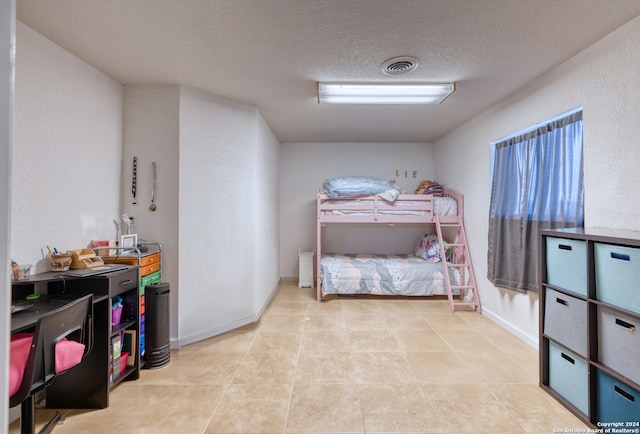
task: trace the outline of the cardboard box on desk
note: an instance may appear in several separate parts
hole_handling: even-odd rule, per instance
[[[74,250],[68,250],[66,254],[70,255],[72,259],[70,267],[72,269],[92,268],[99,266],[104,265],[104,263],[100,257],[96,256],[96,253],[91,249],[76,249]]]

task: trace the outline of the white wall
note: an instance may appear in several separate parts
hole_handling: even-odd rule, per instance
[[[279,254],[280,248],[279,225],[280,214],[279,167],[279,155],[280,143],[269,128],[260,114],[258,112],[256,122],[256,167],[253,179],[254,197],[254,221],[255,227],[253,236],[255,265],[253,286],[255,290],[254,312],[260,312],[267,304],[280,277],[279,270],[280,259]]]
[[[10,214],[11,192],[11,164],[13,120],[15,55],[15,0],[0,2],[0,264],[9,264],[10,252]],[[0,390],[8,391],[9,365],[10,306],[11,302],[10,279],[7,266],[0,267],[0,287],[3,293],[0,303],[5,306],[0,312],[0,365],[3,369],[0,373]],[[6,392],[0,395],[0,427],[7,427],[9,422],[8,412],[9,400]]]
[[[536,343],[538,338],[538,301],[536,293],[522,294],[495,288],[487,279],[487,244],[488,206],[490,198],[489,173],[489,142],[583,105],[584,123],[585,222],[587,227],[605,227],[640,231],[640,201],[635,182],[640,154],[640,147],[637,143],[637,121],[640,110],[640,83],[637,78],[637,72],[640,68],[640,47],[637,43],[637,36],[640,32],[640,18],[637,18],[550,72],[531,83],[515,94],[436,142],[436,175],[447,184],[465,193],[466,227],[484,312],[510,328],[531,343]]]
[[[433,145],[423,143],[285,143],[280,146],[280,274],[284,280],[298,279],[298,248],[311,252],[316,247],[316,196],[325,179],[340,176],[372,176],[387,180],[395,179],[400,187],[412,194],[422,179],[434,179],[434,166]],[[323,232],[323,251],[345,252],[408,253],[414,248],[420,234],[425,229],[418,226],[370,227],[366,225],[334,225]],[[412,178],[413,170],[417,171],[416,178]]]
[[[170,335],[173,342],[178,336],[178,319],[179,314],[178,297],[178,238],[179,142],[179,121],[180,87],[176,85],[156,86],[126,86],[124,92],[124,145],[122,165],[123,179],[121,193],[121,209],[134,219],[135,226],[131,229],[132,233],[137,233],[139,238],[160,243],[162,247],[162,281],[170,283]],[[150,203],[150,175],[152,162],[156,162],[156,211],[152,212],[149,208]],[[137,190],[136,195],[137,205],[133,204],[132,185],[133,156],[137,157]]]
[[[181,91],[180,113],[179,200],[179,333],[182,344],[199,340],[256,320],[258,297],[264,298],[265,289],[270,295],[277,287],[277,263],[272,259],[258,266],[258,262],[269,256],[277,256],[277,228],[274,223],[277,219],[278,204],[267,204],[267,208],[258,211],[258,207],[265,207],[264,200],[277,197],[277,186],[274,173],[277,169],[274,159],[258,161],[267,152],[275,148],[275,140],[265,127],[255,107],[228,101],[195,89],[183,87]],[[264,287],[259,294],[255,287],[259,284]],[[265,229],[266,233],[256,233],[257,228]],[[268,249],[256,251],[257,245]],[[263,237],[264,241],[256,242],[257,237]]]
[[[180,345],[199,340],[255,320],[278,286],[279,240],[278,141],[254,107],[223,100],[197,90],[175,86],[133,86],[126,89],[126,99],[121,85],[19,22],[17,32],[18,39],[13,187],[12,225],[9,234],[15,242],[11,253],[18,262],[36,264],[35,272],[46,271],[45,245],[64,249],[84,247],[93,239],[116,238],[115,222],[123,211],[135,216],[138,236],[163,243],[163,280],[171,283],[171,337]],[[149,175],[152,161],[157,163],[157,212],[149,211]],[[138,156],[137,205],[132,205],[131,186],[132,156]],[[126,153],[122,150],[126,135]]]
[[[121,85],[21,23],[17,23],[16,67],[11,220],[12,255],[17,262],[36,264],[35,272],[48,271],[48,264],[43,255],[44,246],[48,245],[63,250],[86,247],[93,239],[103,239],[115,236],[115,226],[112,220],[119,215],[120,174],[122,142],[123,92]]]

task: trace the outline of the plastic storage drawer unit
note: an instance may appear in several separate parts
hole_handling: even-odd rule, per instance
[[[587,305],[586,301],[561,293],[550,288],[545,288],[545,306],[544,333],[548,336],[568,347],[583,357],[587,357]]]
[[[603,371],[598,370],[597,375],[597,402],[596,417],[599,422],[606,423],[619,422],[617,423],[640,422],[640,391],[634,389],[628,385],[615,379]],[[634,425],[627,427],[630,429],[640,428],[640,426]]]
[[[599,304],[597,308],[598,348],[598,360],[602,363],[640,385],[640,329],[640,320],[627,315],[622,314]]]
[[[586,265],[586,241],[551,237],[545,237],[546,243],[547,283],[582,295],[587,296]]]
[[[574,406],[586,416],[588,413],[588,366],[586,360],[572,352],[564,349],[552,341],[549,341],[549,386],[566,399]]]
[[[640,314],[640,249],[601,243],[594,243],[596,286],[596,299]]]
[[[299,248],[299,283],[298,285],[300,288],[305,287],[314,287],[313,274],[313,265],[314,251],[301,251]]]

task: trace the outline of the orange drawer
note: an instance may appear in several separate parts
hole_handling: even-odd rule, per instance
[[[125,257],[104,257],[102,258],[104,263],[113,263],[131,265],[138,265],[138,261],[137,258]]]
[[[140,271],[140,276],[143,277],[150,274],[160,270],[160,264],[159,262],[157,263],[153,263],[145,266],[141,266]]]
[[[161,262],[160,261],[160,255],[161,254],[158,253],[147,256],[141,257],[140,260],[140,268],[145,267],[152,264]]]
[[[140,315],[144,315],[145,313],[145,300],[144,296],[141,296],[140,299]]]

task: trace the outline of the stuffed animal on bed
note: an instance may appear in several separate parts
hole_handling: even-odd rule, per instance
[[[415,192],[415,194],[432,194],[435,196],[443,196],[443,185],[437,182],[438,181],[422,180]]]
[[[428,180],[422,180],[419,185],[415,191],[415,194],[424,194],[424,192],[427,186],[431,185],[432,181]]]
[[[440,245],[439,246],[438,236],[434,234],[426,234],[420,239],[415,248],[414,256],[424,259],[429,262],[433,263],[437,262],[441,262]],[[446,260],[449,260],[453,250],[452,248],[446,240],[443,240]]]

